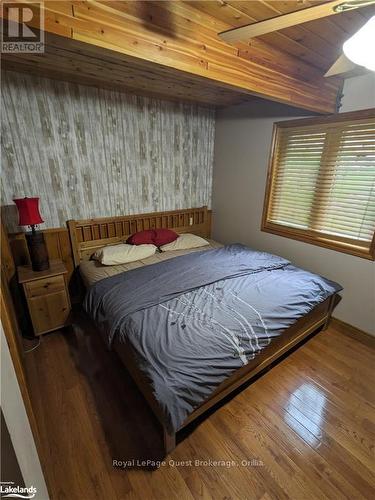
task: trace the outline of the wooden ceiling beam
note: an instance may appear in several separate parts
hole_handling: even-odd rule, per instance
[[[256,42],[253,47],[245,46],[241,49],[235,48],[221,41],[217,36],[217,27],[225,24],[181,2],[101,2],[93,1],[45,1],[45,33],[60,39],[58,47],[69,50],[59,53],[55,59],[41,55],[28,64],[41,73],[67,75],[72,78],[70,68],[74,68],[81,83],[87,78],[87,83],[109,80],[116,89],[132,89],[139,87],[140,91],[160,95],[164,92],[167,97],[173,94],[179,98],[184,93],[189,99],[212,104],[216,100],[216,105],[229,104],[257,96],[317,112],[327,113],[334,112],[339,82],[335,79],[327,81],[318,70],[278,49]],[[7,55],[7,66],[14,70],[18,65],[25,67],[28,60]],[[118,60],[119,68],[112,67],[109,73],[105,60],[110,58]],[[179,92],[178,85],[168,85],[168,77],[179,80],[183,92]],[[51,37],[46,36],[46,51],[53,47],[49,45]],[[145,68],[142,74],[135,68],[141,64]],[[39,23],[36,18],[28,23],[34,27]],[[193,84],[193,79],[200,81],[198,85]],[[151,75],[147,81],[147,69]],[[199,85],[203,94],[199,96]]]
[[[70,40],[47,33],[46,38],[46,50],[43,55],[29,54],[2,54],[2,71],[14,71],[96,87],[172,101],[194,102],[203,105],[223,107],[251,100],[249,96],[225,87],[218,86],[213,82],[201,77],[183,73],[172,68],[160,66],[156,64],[151,66],[146,61],[129,58],[125,58],[119,53],[79,42],[75,40]]]

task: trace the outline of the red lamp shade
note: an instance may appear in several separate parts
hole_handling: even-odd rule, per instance
[[[42,223],[44,222],[41,217],[39,210],[39,197],[28,198],[26,197],[21,199],[15,199],[13,200],[17,206],[19,214],[19,226],[30,226]]]

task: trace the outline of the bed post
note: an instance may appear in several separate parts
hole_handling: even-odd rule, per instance
[[[336,294],[334,294],[330,297],[327,315],[326,319],[323,325],[323,330],[325,330],[328,328],[332,313],[334,308],[336,304]]]
[[[211,238],[212,236],[212,210],[208,210],[207,208],[206,215],[207,219],[206,226],[206,237]]]
[[[76,221],[74,220],[68,220],[67,223],[70,239],[71,247],[72,247],[74,266],[76,267],[79,265],[80,261],[80,257],[78,249],[78,245],[76,233]]]
[[[165,456],[166,455],[168,455],[175,448],[176,444],[176,437],[175,433],[169,433],[165,427],[163,427],[164,445]]]

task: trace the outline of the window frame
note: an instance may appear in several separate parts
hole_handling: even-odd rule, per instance
[[[359,240],[344,237],[325,234],[319,234],[311,230],[292,227],[271,222],[268,218],[271,204],[271,197],[273,185],[273,181],[276,177],[277,164],[276,159],[279,143],[280,130],[300,126],[338,124],[347,121],[370,118],[375,118],[375,108],[370,108],[365,110],[349,112],[326,116],[275,122],[273,126],[271,149],[267,174],[265,192],[261,226],[261,231],[319,246],[370,260],[375,260],[375,231],[371,243],[362,246]]]

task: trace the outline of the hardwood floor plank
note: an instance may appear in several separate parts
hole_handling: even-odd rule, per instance
[[[319,362],[329,361],[332,357],[334,361],[333,369],[339,369],[340,372],[348,375],[350,379],[357,378],[361,380],[370,380],[373,375],[373,369],[366,364],[359,365],[353,374],[353,369],[350,363],[349,353],[343,353],[332,348],[328,344],[324,345],[317,343],[310,343],[308,346],[308,352],[311,352],[319,356]]]
[[[358,406],[363,406],[368,408],[371,414],[374,410],[374,407],[371,402],[367,400],[361,395],[353,391],[352,393],[349,384],[345,385],[342,380],[338,380],[334,375],[332,379],[328,378],[332,374],[325,372],[323,366],[310,366],[306,363],[306,359],[303,354],[299,360],[295,359],[293,365],[288,365],[295,374],[301,371],[308,382],[312,381],[317,386],[325,392],[325,397],[335,402],[342,400],[345,405],[355,404]]]
[[[246,406],[246,413],[252,420],[254,410],[263,416],[263,424],[270,421],[277,430],[278,442],[285,440],[289,448],[296,449],[309,469],[309,475],[316,481],[325,481],[330,483],[334,475],[331,471],[332,467],[339,472],[339,479],[337,483],[340,490],[344,487],[344,492],[353,490],[352,484],[355,485],[354,492],[354,497],[359,498],[362,491],[365,499],[373,490],[374,477],[369,470],[363,468],[362,463],[358,461],[343,449],[340,444],[332,440],[328,446],[310,435],[303,425],[292,417],[285,415],[281,408],[272,405],[272,400],[266,397],[264,402],[259,390],[254,392],[253,403]],[[370,477],[369,482],[365,481],[366,476]],[[341,498],[342,494],[333,498]],[[361,471],[359,475],[356,471]]]
[[[358,334],[346,334],[333,326],[318,334],[254,382],[178,435],[176,448],[158,469],[155,464],[141,465],[142,460],[159,460],[163,459],[161,432],[158,423],[115,353],[107,351],[102,341],[88,326],[82,318],[78,318],[73,329],[57,332],[44,336],[39,347],[25,356],[32,401],[41,437],[43,453],[42,458],[51,488],[51,499],[114,499],[180,500],[243,499],[367,499],[375,497],[375,479],[373,474],[375,425],[374,420],[375,398],[370,376],[373,372],[375,352],[371,341],[358,339]],[[208,466],[210,460],[234,461],[236,466]],[[119,463],[134,460],[132,465],[113,467],[113,459]],[[243,465],[241,461],[258,460],[258,466]]]
[[[274,429],[272,425],[271,433],[266,421],[258,411],[251,411],[252,418],[249,420],[249,414],[241,412],[241,407],[240,403],[235,409],[235,412],[229,410],[231,419],[222,419],[223,429],[228,434],[233,433],[236,440],[242,443],[242,447],[258,455],[263,462],[268,473],[280,485],[289,498],[297,498],[298,496],[315,498],[322,497],[322,491],[325,489],[319,490],[319,481],[322,478],[310,470],[306,475],[302,467],[298,451],[285,445],[281,438],[276,444],[273,438]],[[239,432],[233,424],[230,429],[226,424],[229,420],[238,424]],[[268,484],[267,478],[264,483]],[[328,489],[331,486],[327,484]]]
[[[366,347],[375,350],[375,337],[369,334],[363,335],[363,332],[352,326],[346,323],[335,318],[331,318],[330,328],[335,332],[350,338],[350,339],[362,344]]]
[[[236,466],[228,468],[224,465],[215,467],[202,465],[197,465],[196,469],[202,476],[211,493],[214,498],[246,498],[249,488],[253,493],[255,499],[264,494],[264,480],[255,474],[250,476],[246,467]],[[240,463],[242,460],[246,460],[248,456],[241,453],[236,441],[225,439],[217,430],[216,426],[208,419],[203,422],[189,439],[190,443],[190,449],[187,455],[185,448],[179,451],[181,458],[186,457],[194,462],[196,459],[202,462],[217,461],[228,461]],[[172,455],[173,458],[175,451]]]
[[[216,474],[216,471],[204,471],[194,464],[194,463],[197,458],[196,445],[200,444],[195,436],[190,436],[185,439],[183,448],[180,446],[175,449],[172,454],[171,459],[185,462],[191,460],[193,464],[192,467],[180,466],[179,469],[181,474],[189,488],[195,498],[203,499],[201,498],[210,498],[216,499],[219,494],[224,495],[230,495],[230,491],[224,487],[220,488],[218,486],[220,479]]]
[[[358,401],[353,398],[348,402],[339,398],[334,398],[331,393],[322,386],[318,384],[311,378],[304,375],[293,369],[289,366],[285,366],[283,371],[279,372],[278,381],[287,387],[291,394],[295,395],[301,393],[297,389],[303,385],[304,390],[300,396],[304,401],[308,401],[313,408],[316,404],[316,399],[315,395],[320,392],[325,397],[325,404],[323,410],[323,414],[326,412],[332,412],[340,416],[342,415],[357,422],[357,425],[361,425],[362,418],[372,419],[374,414],[371,406]]]
[[[288,404],[293,405],[308,417],[309,419],[317,424],[323,423],[329,425],[331,424],[339,429],[342,429],[345,433],[349,433],[350,428],[355,440],[359,441],[360,444],[367,443],[370,451],[370,449],[375,438],[375,435],[372,429],[367,429],[364,425],[363,427],[364,420],[351,417],[347,415],[334,406],[328,409],[325,404],[323,407],[317,407],[316,400],[306,395],[306,390],[301,397],[301,391],[295,391],[288,397]],[[285,389],[285,386],[283,386],[282,381],[278,380],[274,385],[277,391]]]
[[[361,336],[362,341],[358,341],[350,331],[346,331],[344,332],[334,328],[329,332],[331,333],[328,340],[328,344],[333,344],[337,346],[337,343],[340,342],[340,349],[344,347],[351,351],[351,353],[355,352],[356,355],[363,357],[366,361],[373,359],[373,352],[375,348],[375,342],[372,341],[372,337],[366,334]],[[367,340],[369,336],[371,340]]]
[[[373,389],[368,383],[369,378],[362,373],[354,372],[351,367],[346,366],[343,364],[335,361],[334,366],[332,364],[332,357],[331,361],[327,358],[315,353],[310,349],[306,349],[304,352],[304,356],[311,359],[311,364],[319,367],[320,371],[326,370],[331,372],[331,377],[339,384],[343,387],[350,388],[351,391],[354,391],[365,399],[369,404],[375,404],[375,394]]]

